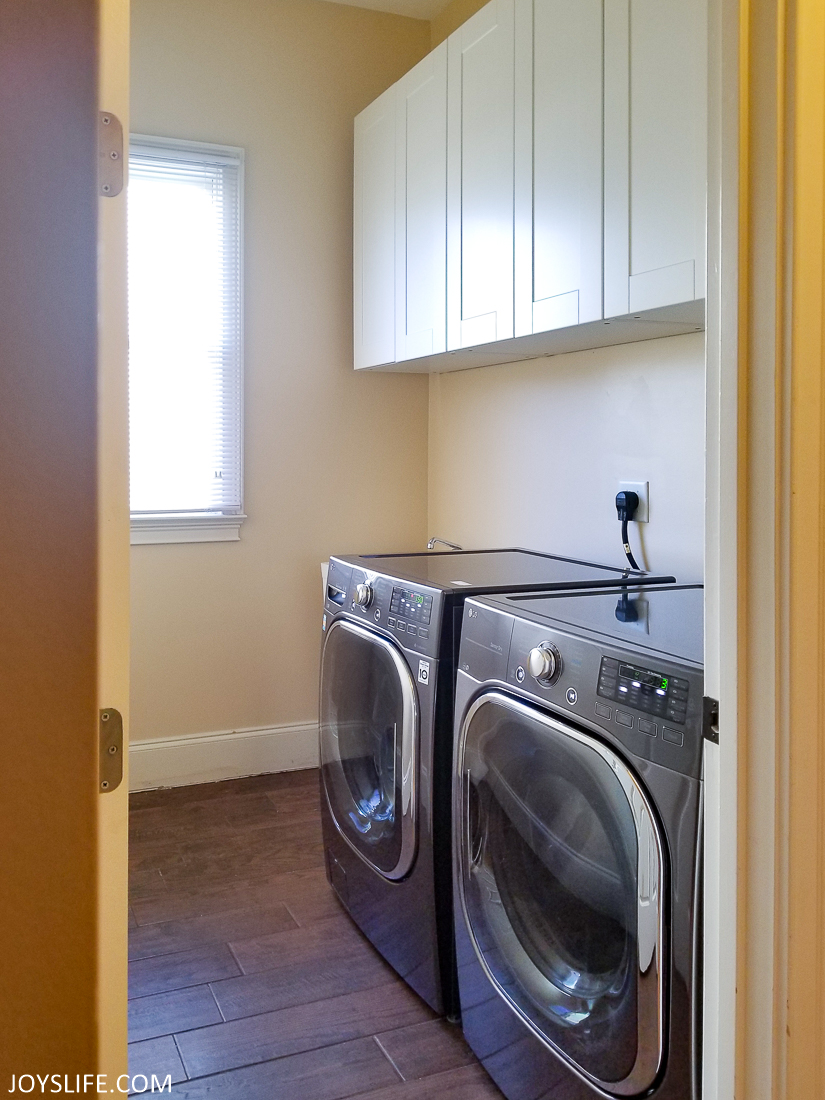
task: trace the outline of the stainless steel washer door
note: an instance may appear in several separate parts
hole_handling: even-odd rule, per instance
[[[416,853],[416,783],[418,723],[417,697],[412,676],[400,650],[382,636],[340,618],[333,623],[327,634],[322,655],[320,701],[320,747],[323,784],[332,817],[343,838],[371,866],[389,879],[400,879],[410,872]]]
[[[664,850],[648,801],[627,766],[604,745],[540,711],[498,692],[482,694],[468,709],[460,733],[456,837],[460,897],[465,921],[476,953],[490,981],[539,1038],[563,1057],[580,1076],[615,1096],[644,1093],[656,1080],[664,1058],[663,916]]]

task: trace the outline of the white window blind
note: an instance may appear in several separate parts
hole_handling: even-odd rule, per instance
[[[203,538],[236,538],[242,512],[242,326],[241,293],[242,151],[197,143],[133,136],[130,149],[128,208],[130,483],[133,541],[199,541]]]

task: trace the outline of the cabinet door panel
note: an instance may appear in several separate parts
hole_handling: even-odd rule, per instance
[[[450,37],[448,48],[448,347],[454,348],[513,337],[514,0],[493,0]]]
[[[533,331],[542,331],[554,314],[566,324],[585,323],[602,317],[602,0],[533,0],[533,279]],[[578,308],[574,321],[568,308],[559,312],[536,306],[541,302],[577,292]]]
[[[397,186],[396,353],[398,361],[446,351],[446,65],[447,47],[445,41],[397,83]]]
[[[704,298],[706,165],[706,0],[605,0],[605,317]]]
[[[630,0],[630,213],[631,219],[630,276],[696,260],[696,193],[703,191],[701,149],[704,118],[699,118],[706,72],[700,56],[705,42],[699,22],[701,8],[694,0]]]
[[[395,177],[396,145],[395,89],[391,88],[364,110],[355,120],[354,229],[353,280],[354,330],[354,364],[356,368],[395,362]]]

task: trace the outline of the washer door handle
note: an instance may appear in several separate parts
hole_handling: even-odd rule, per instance
[[[473,870],[481,864],[483,858],[484,844],[484,833],[481,828],[480,813],[477,817],[476,828],[474,832],[470,802],[472,787],[471,773],[468,768],[463,774],[463,794],[466,847],[466,851],[468,863],[468,870]]]

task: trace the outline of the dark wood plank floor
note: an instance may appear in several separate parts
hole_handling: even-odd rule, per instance
[[[440,1019],[399,979],[354,926],[329,889],[323,867],[317,772],[313,770],[133,794],[130,815],[130,1073],[172,1077],[176,1097],[194,1100],[334,1100],[355,1096],[378,1100],[495,1100],[501,1096],[464,1042],[459,1028]]]

